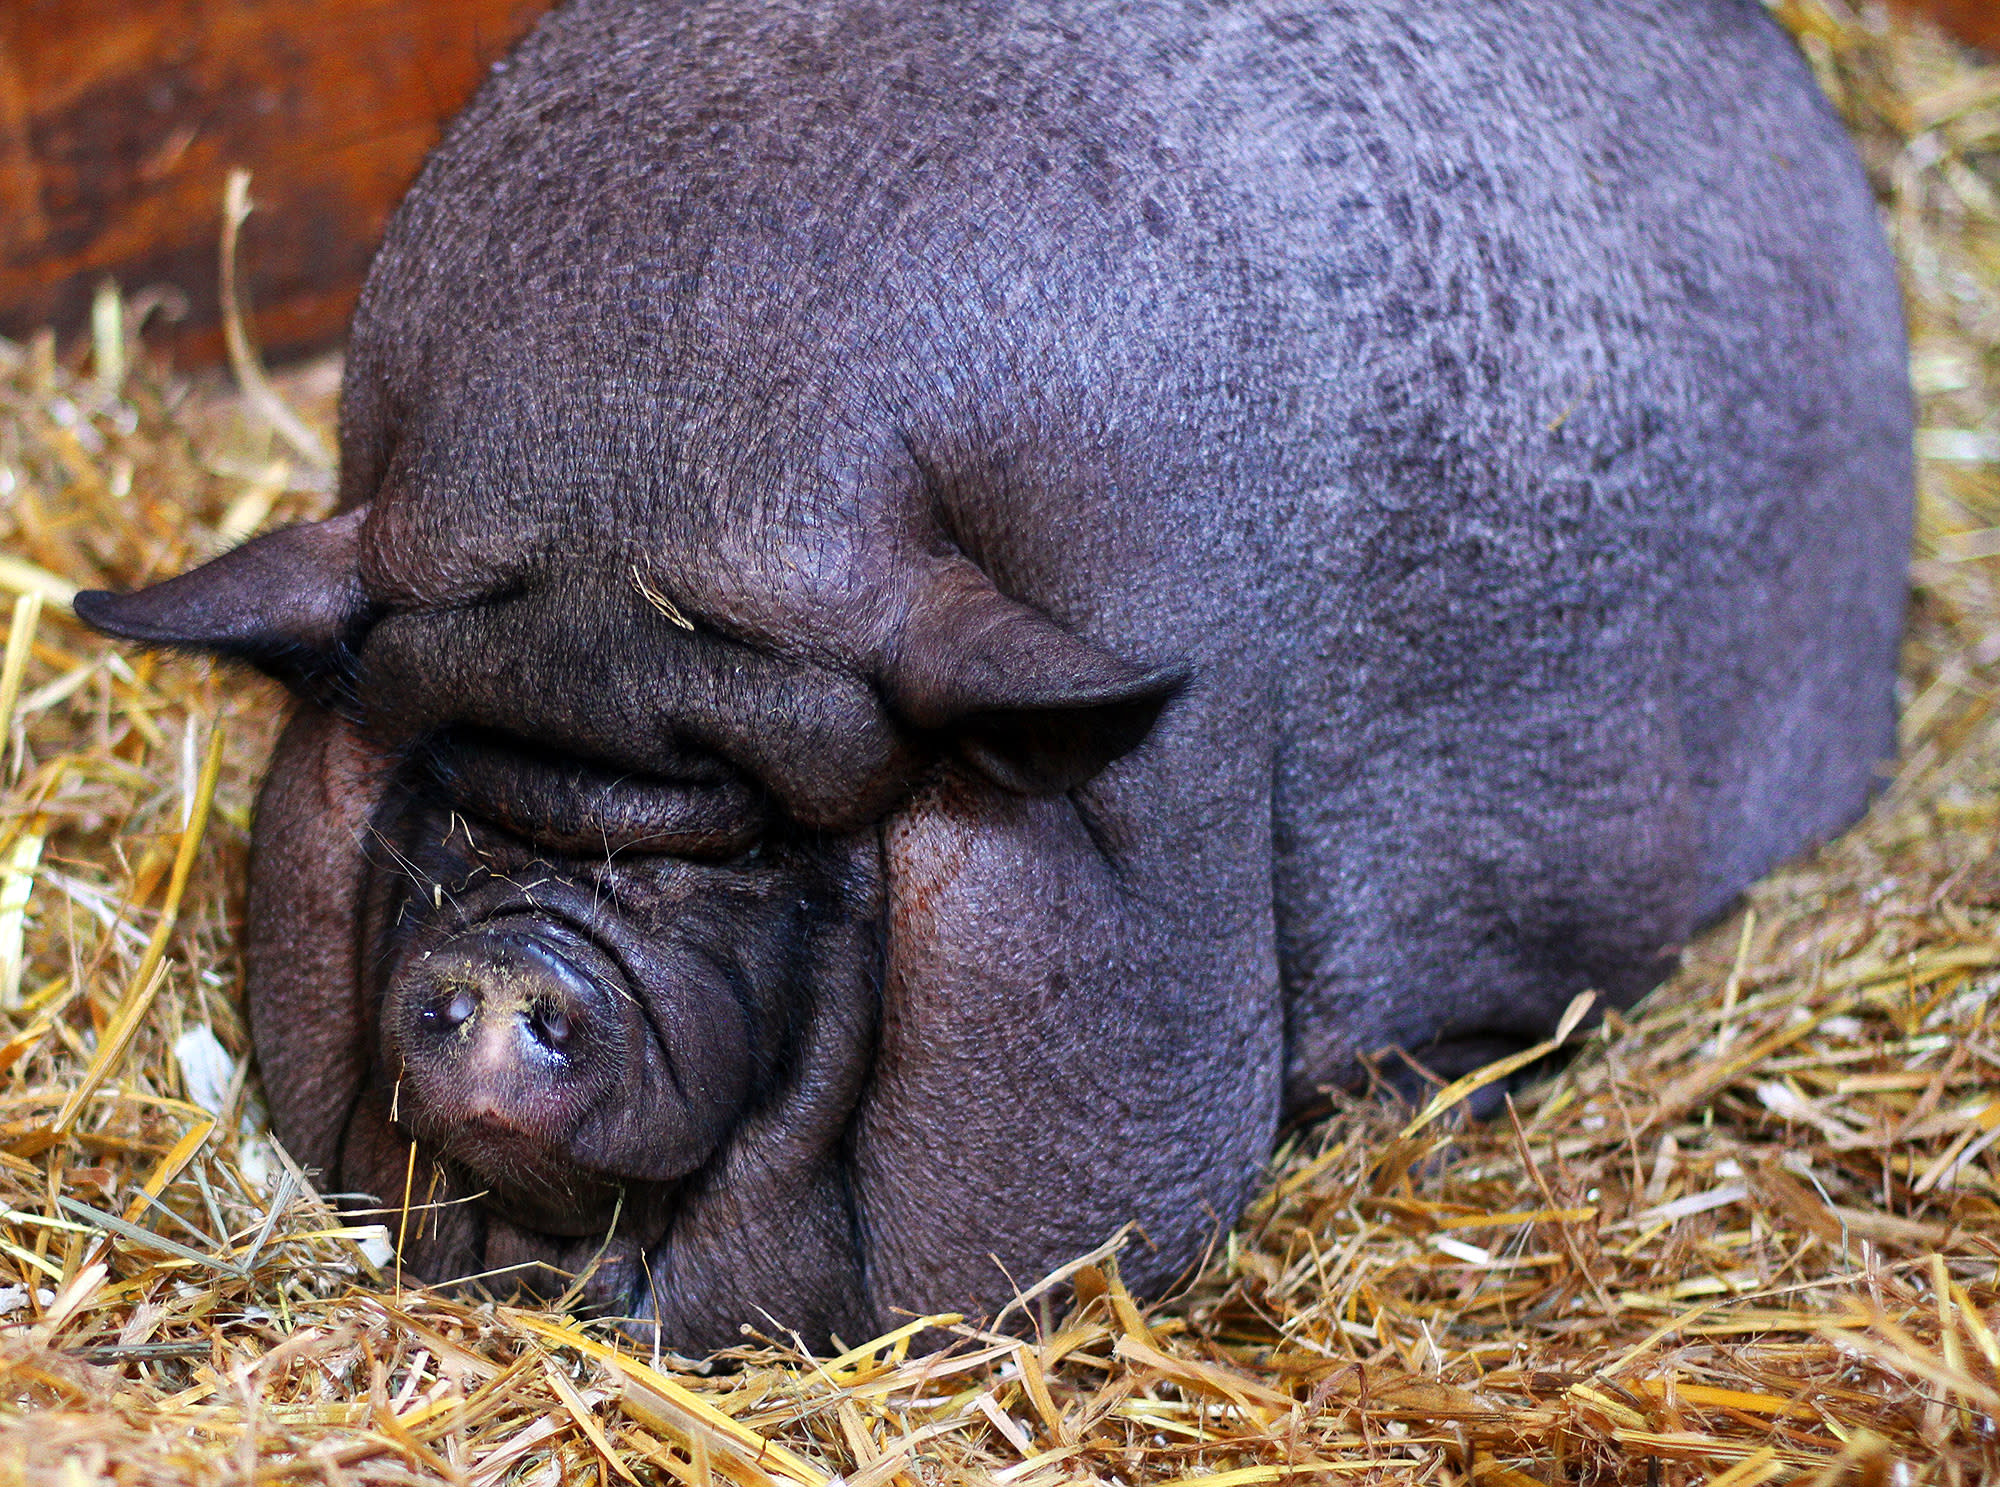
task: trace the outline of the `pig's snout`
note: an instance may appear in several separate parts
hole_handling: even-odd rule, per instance
[[[629,1097],[632,1069],[645,1062],[646,1027],[616,965],[587,941],[543,922],[501,921],[457,934],[409,962],[394,981],[387,1023],[393,1059],[402,1074],[397,1099],[401,1119],[478,1174],[501,1204],[544,1223],[585,1221],[616,1194],[617,1152],[584,1152],[605,1106]]]
[[[671,1183],[700,1167],[723,1140],[748,1096],[750,1066],[744,1013],[720,964],[684,948],[676,954],[619,942],[616,925],[593,928],[545,907],[532,911],[510,907],[410,950],[391,973],[382,1018],[383,1053],[397,1085],[393,1103],[399,1123],[475,1174],[495,1208],[528,1227],[555,1234],[595,1233],[610,1220],[628,1183]]]
[[[409,1050],[415,1059],[451,1069],[468,1114],[510,1124],[533,1109],[538,1090],[564,1082],[579,1062],[591,1063],[596,1041],[619,1033],[604,984],[544,939],[483,931],[461,937],[415,966],[409,993],[415,1004],[419,1047]]]

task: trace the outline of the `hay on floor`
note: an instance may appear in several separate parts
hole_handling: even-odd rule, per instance
[[[1966,1483],[2000,1478],[2000,1032],[1991,1021],[2000,952],[2000,218],[2000,74],[1918,29],[1827,3],[1781,7],[1861,140],[1907,273],[1922,410],[1922,510],[1902,768],[1865,824],[1815,859],[1776,874],[1642,1008],[1589,1037],[1573,1065],[1494,1123],[1359,1105],[1290,1140],[1267,1190],[1183,1297],[1137,1308],[1102,1254],[1072,1273],[1074,1302],[1025,1341],[967,1331],[955,1352],[914,1360],[895,1336],[822,1362],[749,1338],[733,1370],[708,1374],[626,1352],[602,1326],[399,1288],[382,1271],[382,1228],[332,1211],[265,1140],[238,1007],[236,948],[247,812],[280,702],[255,678],[104,646],[67,615],[72,584],[129,584],[172,571],[258,528],[322,511],[330,480],[311,438],[274,434],[268,404],[176,382],[137,352],[144,305],[104,296],[90,346],[0,345],[0,578],[12,605],[0,706],[0,1482],[293,1482],[891,1484],[1203,1481],[1226,1487],[1309,1479],[1462,1482]],[[335,373],[320,366],[285,382],[290,404],[326,438]]]

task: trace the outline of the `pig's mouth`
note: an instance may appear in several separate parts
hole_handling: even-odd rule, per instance
[[[785,986],[787,936],[756,933],[752,913],[769,903],[790,914],[799,899],[779,875],[630,851],[577,861],[420,797],[376,826],[382,844],[360,933],[374,950],[377,1068],[393,1124],[453,1171],[452,1191],[480,1194],[480,1206],[521,1229],[549,1236],[587,1237],[663,1219],[735,1130],[753,1096],[756,1030],[782,1025],[761,1008]]]

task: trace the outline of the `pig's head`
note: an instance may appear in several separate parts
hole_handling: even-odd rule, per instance
[[[883,830],[912,791],[946,767],[1014,795],[1060,793],[1139,741],[1176,681],[1132,667],[1002,595],[962,558],[914,565],[922,584],[884,596],[854,633],[874,659],[845,667],[722,634],[692,601],[605,560],[443,602],[414,597],[396,525],[365,504],[329,520],[276,533],[135,595],[80,594],[78,615],[113,636],[247,660],[284,681],[300,702],[259,806],[248,929],[251,1018],[279,1137],[337,1186],[396,1205],[420,1151],[413,1201],[456,1199],[416,1226],[404,1260],[434,1279],[530,1262],[570,1269],[599,1258],[598,1301],[682,1321],[678,1341],[714,1342],[759,1307],[809,1331],[870,1321],[845,1161],[847,1134],[868,1085],[894,928],[885,918]],[[734,1294],[702,1269],[741,1270],[741,1252],[776,1250],[796,1295]],[[824,1212],[804,1218],[783,1208],[809,1191]]]
[[[526,68],[503,76],[426,167],[375,259],[347,350],[341,414],[340,515],[264,537],[140,594],[78,596],[78,614],[113,636],[246,660],[281,679],[299,700],[259,802],[245,937],[250,1022],[278,1137],[334,1189],[433,1206],[410,1224],[406,1263],[440,1279],[533,1261],[576,1270],[599,1256],[602,1300],[656,1316],[677,1346],[732,1342],[745,1319],[856,1338],[899,1305],[988,1301],[960,1279],[1025,1275],[1100,1240],[1139,1211],[1061,1201],[938,1237],[903,1214],[956,1216],[955,1194],[982,1180],[997,1206],[1022,1143],[1000,1094],[1023,1068],[1064,1071],[1071,1046],[1115,1067],[1106,1036],[1197,1038],[1193,1020],[1126,1013],[1118,975],[1158,985],[1110,912],[1122,838],[1063,797],[1145,739],[1184,674],[1149,619],[1173,594],[1141,587],[1165,526],[1140,519],[1073,530],[1054,515],[1079,490],[1136,502],[1172,485],[1169,453],[1106,387],[1153,379],[1103,278],[1159,244],[1134,200],[1116,212],[1119,249],[1080,229],[983,267],[946,184],[937,211],[913,210],[895,175],[789,177],[855,159],[844,114],[780,86],[758,103],[726,76],[732,47],[653,40],[632,49],[584,40],[552,103]],[[710,81],[783,147],[742,159],[711,141]],[[1164,1172],[1156,1212],[1227,1207],[1246,1162],[1230,1156],[1207,1188]],[[967,1173],[894,1138],[933,1113]],[[1193,1068],[1176,1047],[1127,1057],[1134,1069]],[[1180,1132],[1131,1140],[1171,1154]],[[1021,161],[1028,196],[1049,172]]]

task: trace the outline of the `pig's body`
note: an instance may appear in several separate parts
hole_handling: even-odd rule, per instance
[[[310,692],[263,803],[250,923],[254,1025],[280,1135],[340,1188],[400,1192],[407,1127],[444,1155],[448,1191],[495,1190],[425,1233],[414,1259],[432,1274],[591,1257],[621,1214],[600,1295],[657,1318],[681,1348],[727,1343],[745,1319],[854,1338],[906,1311],[982,1307],[1129,1221],[1148,1235],[1126,1271],[1157,1289],[1239,1208],[1281,1120],[1391,1044],[1450,1074],[1542,1036],[1579,989],[1630,1000],[1699,924],[1772,863],[1853,819],[1889,749],[1911,481],[1903,346],[1894,278],[1851,150],[1791,48],[1751,0],[1625,5],[651,5],[576,3],[546,22],[453,129],[394,222],[356,321],[342,434],[344,518],[285,561],[308,597],[246,604],[174,585],[95,614],[112,630],[251,654]],[[603,1059],[614,1097],[566,1094],[571,1046],[492,1085],[425,1041],[472,1002],[568,1006],[587,1026],[600,980],[645,1013]],[[690,797],[714,817],[589,848],[601,815],[652,821]]]

